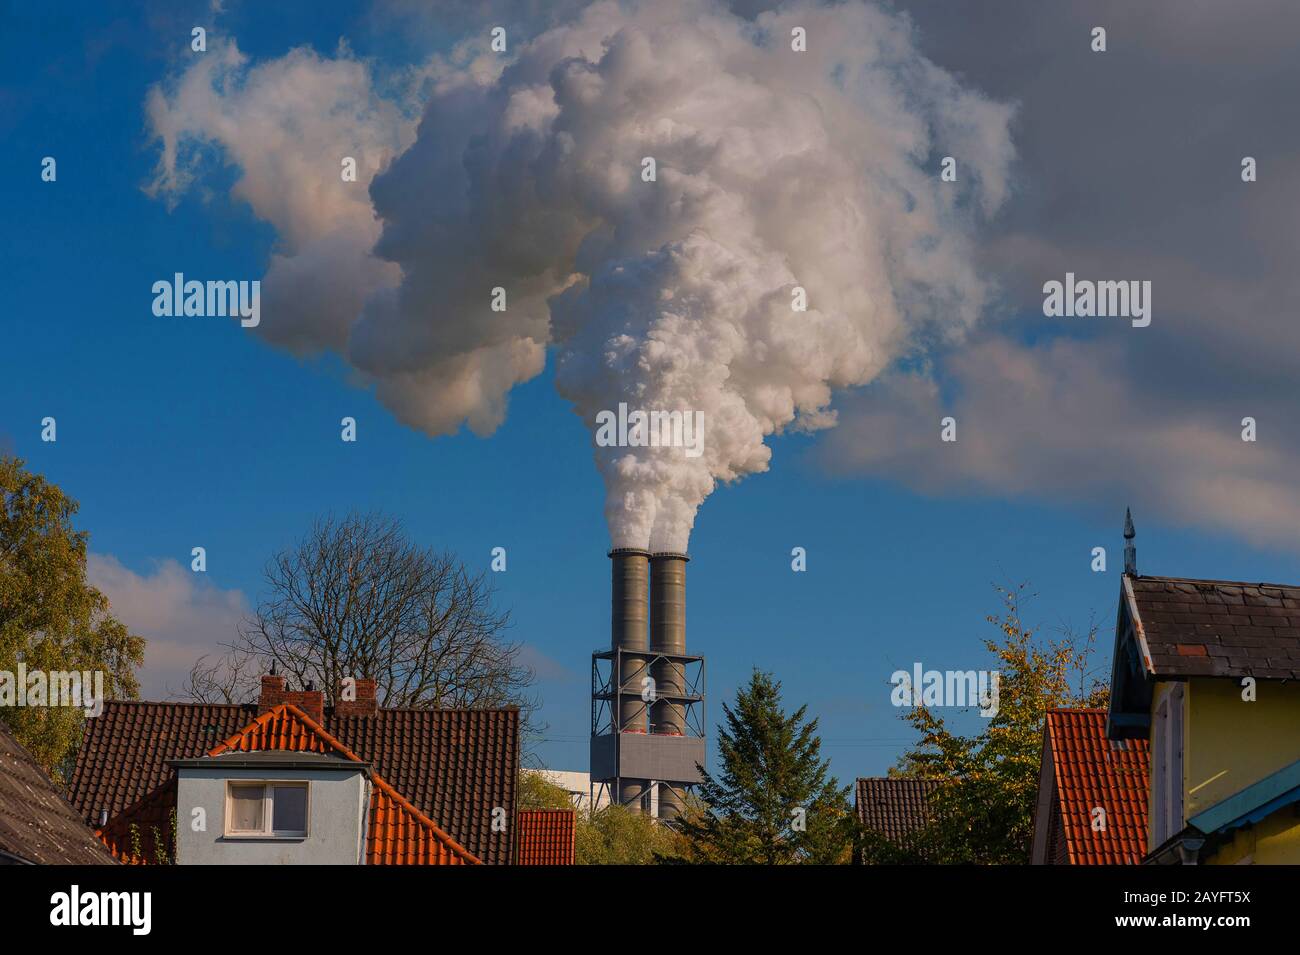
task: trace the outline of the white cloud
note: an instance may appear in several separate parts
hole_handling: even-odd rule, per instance
[[[1300,468],[1300,453],[1272,436],[1287,420],[1284,400],[1224,404],[1212,394],[1168,400],[1152,399],[1132,372],[1125,349],[1118,341],[1055,341],[1032,347],[993,337],[945,357],[945,391],[924,375],[890,375],[849,402],[839,427],[819,449],[824,462],[833,472],[878,474],[930,493],[981,493],[1076,502],[1111,501],[1116,508],[1131,503],[1139,513],[1237,535],[1257,544],[1294,548],[1300,537],[1300,501],[1294,493],[1294,476]],[[957,420],[957,441],[940,441],[940,419],[950,414]],[[1242,417],[1257,417],[1262,440],[1242,441]]]
[[[250,612],[244,593],[236,589],[224,590],[211,583],[204,574],[191,572],[173,559],[156,562],[150,572],[138,575],[111,555],[90,554],[87,559],[88,581],[108,597],[112,614],[134,633],[146,638],[145,664],[140,674],[141,698],[158,700],[180,690],[193,663],[204,654],[221,655],[224,645],[235,640],[237,624]]]

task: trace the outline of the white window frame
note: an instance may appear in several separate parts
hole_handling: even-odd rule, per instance
[[[259,840],[272,839],[301,840],[308,836],[310,829],[311,805],[311,787],[308,781],[281,779],[227,779],[225,788],[224,837],[228,839],[242,839]],[[304,830],[274,830],[274,790],[278,787],[291,787],[304,789],[306,794],[304,817]],[[263,830],[236,830],[232,828],[233,788],[261,787],[263,791]]]

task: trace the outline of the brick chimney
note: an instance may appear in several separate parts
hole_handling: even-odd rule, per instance
[[[375,679],[355,678],[355,700],[344,699],[345,685],[344,680],[340,682],[335,698],[335,716],[351,716],[372,717],[377,714],[377,683]]]
[[[286,702],[286,681],[283,676],[271,674],[264,674],[261,678],[261,691],[259,699],[258,714],[262,715],[274,706]]]
[[[286,703],[294,705],[317,723],[323,723],[324,704],[323,691],[311,689],[292,691],[287,689],[285,677],[279,675],[267,674],[261,677],[261,695],[259,699],[258,714],[263,715],[275,706]]]

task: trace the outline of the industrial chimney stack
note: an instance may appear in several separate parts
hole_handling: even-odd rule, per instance
[[[633,548],[620,548],[609,552],[612,563],[612,585],[611,650],[623,652],[616,656],[619,691],[616,703],[618,710],[618,725],[621,732],[646,734],[647,730],[647,706],[642,693],[642,680],[648,674],[646,657],[649,580],[649,552]],[[616,795],[618,802],[625,805],[641,802],[648,793],[649,781],[645,779],[620,778]]]
[[[593,654],[593,688],[591,762],[594,801],[598,784],[618,803],[648,809],[652,790],[657,790],[659,818],[674,819],[684,807],[685,790],[699,780],[696,764],[704,763],[703,714],[704,658],[685,654],[685,567],[690,557],[682,553],[664,552],[652,554],[639,548],[616,548],[608,554],[612,562],[611,649]]]
[[[650,649],[661,655],[655,658],[652,672],[657,698],[651,708],[651,733],[657,735],[680,737],[685,733],[685,707],[678,699],[686,690],[685,665],[678,657],[686,653],[685,632],[685,569],[689,559],[686,554],[662,552],[651,556],[650,606],[651,610]],[[683,791],[666,781],[660,783],[658,808],[660,818],[675,818],[684,808]]]

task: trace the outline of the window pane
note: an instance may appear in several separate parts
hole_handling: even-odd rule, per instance
[[[264,787],[260,786],[231,786],[231,808],[230,815],[232,831],[243,832],[263,831],[263,809]]]
[[[278,786],[274,788],[273,805],[273,829],[278,832],[306,832],[307,787],[303,786]]]

